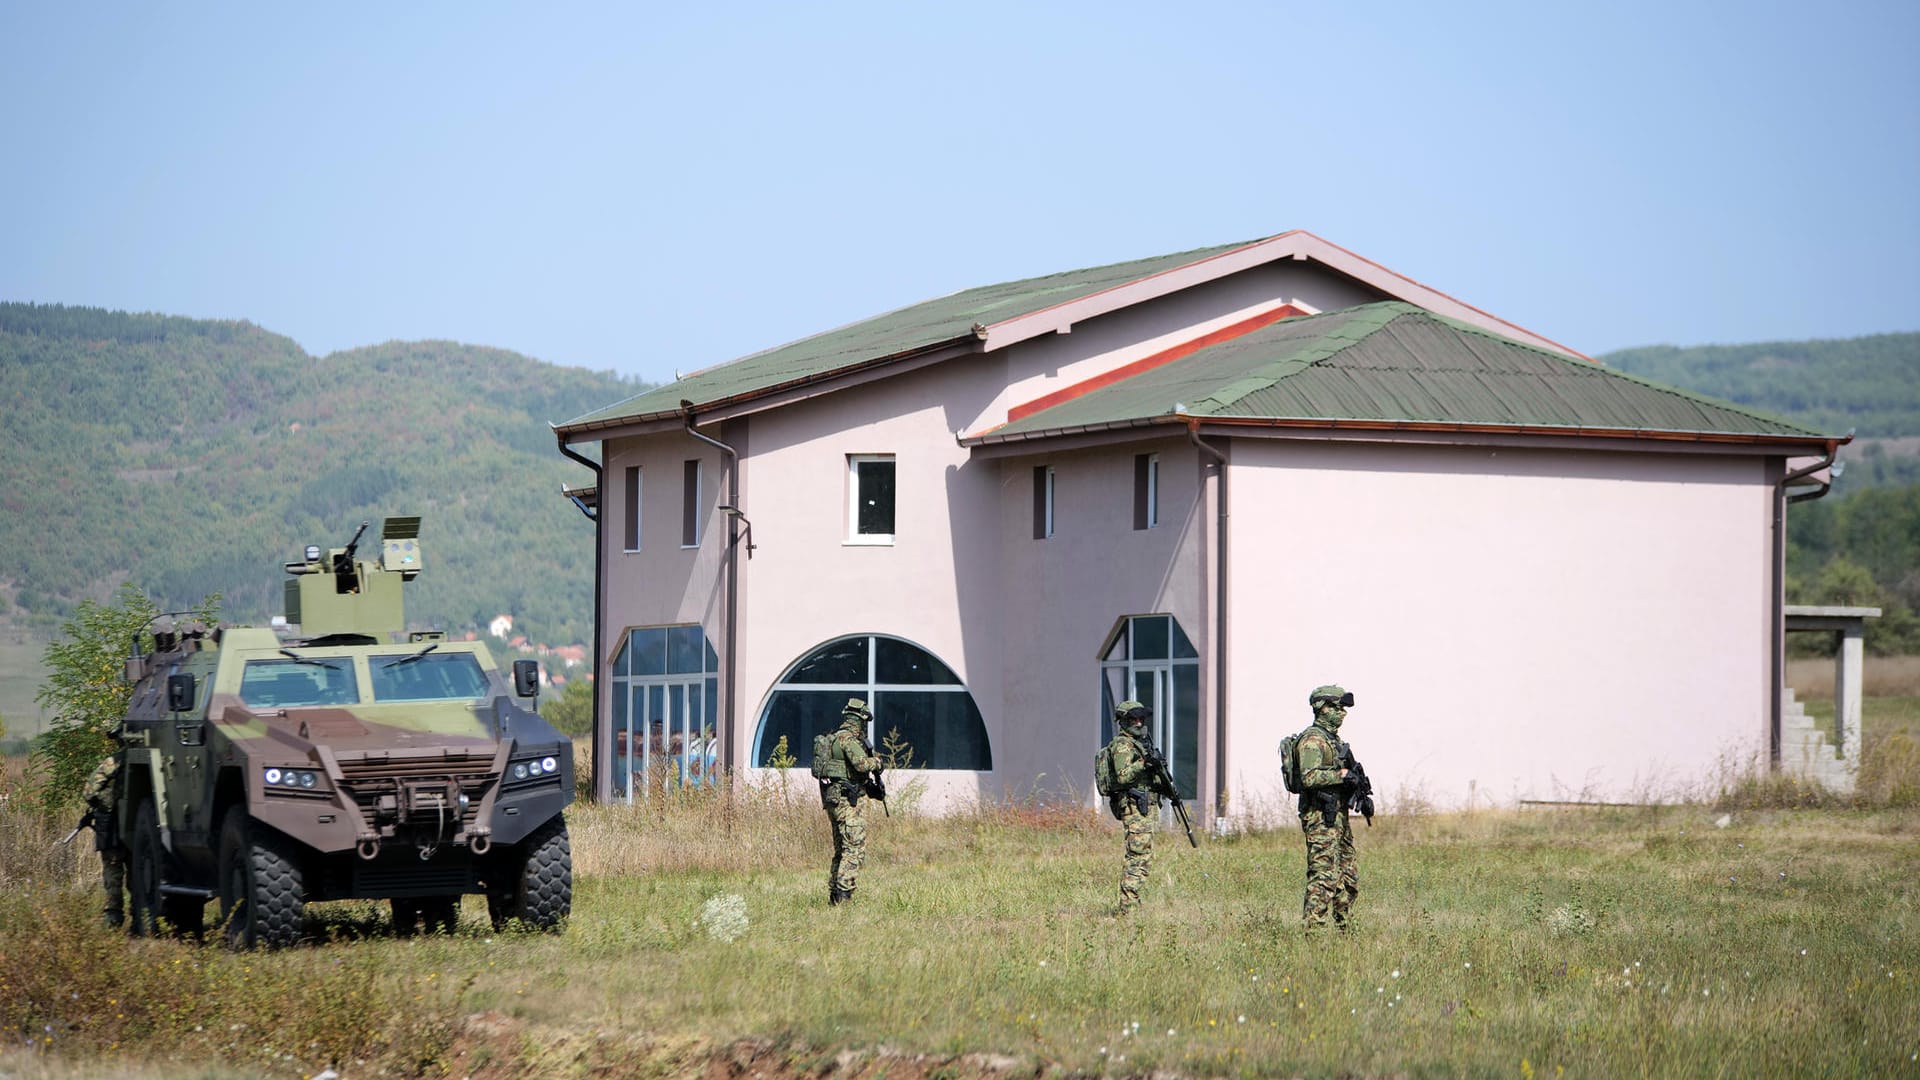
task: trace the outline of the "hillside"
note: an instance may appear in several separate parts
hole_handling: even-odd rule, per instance
[[[1855,441],[1840,453],[1847,469],[1833,493],[1840,495],[1874,486],[1920,483],[1920,333],[1896,333],[1848,339],[1681,348],[1662,346],[1624,350],[1599,357],[1605,364],[1628,373],[1795,419],[1827,432],[1857,431]]]
[[[49,305],[0,304],[0,445],[6,448],[0,500],[0,618],[45,630],[82,597],[103,598],[129,578],[165,605],[182,605],[217,591],[231,620],[256,621],[279,611],[283,565],[308,544],[344,544],[361,521],[395,514],[420,514],[426,571],[410,588],[409,617],[415,623],[459,632],[508,611],[533,638],[555,644],[586,642],[591,635],[592,525],[559,493],[562,483],[586,483],[591,474],[558,454],[548,426],[638,392],[644,385],[607,373],[552,366],[511,352],[444,342],[392,343],[314,358],[289,339],[252,325]]]

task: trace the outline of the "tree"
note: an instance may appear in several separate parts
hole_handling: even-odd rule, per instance
[[[561,734],[571,737],[582,736],[591,730],[592,718],[592,683],[583,677],[567,681],[560,694],[545,701],[540,707],[540,714]]]
[[[133,583],[123,583],[113,602],[103,604],[83,600],[42,655],[49,675],[35,699],[55,715],[47,730],[35,742],[29,758],[30,781],[37,803],[50,811],[70,809],[77,803],[86,779],[97,764],[116,748],[115,735],[125,716],[133,688],[125,679],[125,659],[137,638],[143,651],[152,649],[151,626],[159,614],[155,603]],[[179,613],[210,624],[218,610],[220,598],[213,594],[192,612]]]

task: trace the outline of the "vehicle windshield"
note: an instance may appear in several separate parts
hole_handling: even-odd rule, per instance
[[[375,655],[368,662],[374,701],[393,701],[472,700],[487,697],[488,689],[485,673],[472,653],[452,652],[415,652]]]
[[[247,706],[254,708],[278,708],[323,705],[349,705],[359,702],[350,656],[329,658],[250,660],[245,664],[239,696]]]

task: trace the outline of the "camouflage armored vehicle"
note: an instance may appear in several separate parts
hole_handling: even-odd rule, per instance
[[[536,928],[557,929],[571,909],[570,843],[563,812],[575,789],[571,744],[523,702],[538,693],[535,661],[515,661],[510,686],[484,644],[404,631],[401,588],[422,570],[417,517],[386,518],[376,556],[356,556],[367,522],[343,549],[306,548],[304,560],[286,564],[286,621],[299,629],[234,627],[158,629],[150,655],[136,647],[127,664],[134,691],[125,726],[126,757],[117,818],[128,854],[134,928],[151,930],[157,916],[188,933],[202,930],[207,902],[218,900],[219,924],[229,944],[283,946],[300,939],[307,902],[349,898],[388,898],[399,931],[452,926],[462,894],[483,892],[496,927],[516,919]]]

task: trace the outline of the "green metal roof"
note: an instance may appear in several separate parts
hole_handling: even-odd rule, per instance
[[[990,325],[1033,313],[1246,246],[1247,241],[975,288],[906,307],[698,372],[558,426],[562,431],[672,413],[687,399],[698,408],[795,384],[800,384],[873,363],[969,339],[976,324]]]
[[[1444,425],[1627,432],[1705,437],[1824,438],[1819,433],[1787,421],[1608,369],[1603,365],[1532,347],[1398,300],[1279,321],[964,440],[969,443],[989,443],[1094,429],[1176,421],[1179,416],[1257,423]]]

